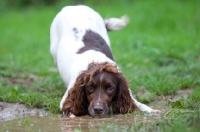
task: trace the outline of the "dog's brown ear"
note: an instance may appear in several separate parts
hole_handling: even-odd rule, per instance
[[[125,114],[129,112],[133,112],[136,108],[137,110],[137,107],[130,95],[129,90],[129,88],[128,83],[124,77],[120,72],[117,76],[118,80],[117,92],[116,97],[113,98],[116,100],[114,100],[112,108],[113,109],[113,113],[116,114],[120,114],[118,113]]]
[[[88,108],[89,104],[87,100],[87,98],[85,92],[85,86],[84,82],[85,82],[84,78],[85,74],[83,73],[81,73],[76,80],[75,84],[74,84],[73,88],[71,88],[69,92],[67,97],[64,102],[62,111],[63,111],[66,116],[69,116],[71,113],[77,116],[80,116],[88,114]]]

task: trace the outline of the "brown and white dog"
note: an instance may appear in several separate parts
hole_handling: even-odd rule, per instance
[[[76,6],[66,6],[57,14],[52,23],[50,31],[50,41],[51,39],[50,51],[60,74],[67,88],[67,89],[60,103],[60,108],[64,115],[69,116],[71,115],[80,116],[88,114],[94,117],[103,117],[110,112],[117,114],[121,113],[124,114],[131,112],[137,109],[151,113],[159,112],[159,110],[154,110],[144,104],[141,103],[134,99],[128,84],[126,80],[113,58],[110,48],[110,41],[107,32],[111,30],[118,30],[124,27],[129,22],[126,16],[119,19],[117,18],[112,18],[105,20],[96,12],[87,6],[81,5]]]

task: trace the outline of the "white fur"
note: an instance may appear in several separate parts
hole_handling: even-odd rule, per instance
[[[88,64],[92,62],[92,61],[97,62],[110,62],[116,64],[112,60],[99,51],[89,50],[81,54],[77,54],[77,52],[80,48],[84,46],[82,39],[86,31],[87,30],[91,30],[99,34],[106,42],[110,47],[110,43],[105,25],[107,23],[107,30],[118,30],[124,27],[128,23],[127,18],[123,17],[121,19],[115,18],[108,19],[104,21],[100,15],[92,9],[86,6],[81,5],[77,6],[66,6],[57,14],[52,23],[50,31],[50,39],[51,43],[50,47],[50,51],[53,57],[54,61],[57,66],[59,72],[67,88],[67,89],[60,103],[60,109],[62,109],[64,101],[68,94],[69,89],[73,87],[76,79],[80,72],[87,69]],[[138,107],[141,111],[153,112],[154,110],[144,104],[140,103],[133,98],[131,91],[130,90],[130,95],[135,102]],[[75,36],[72,28],[76,28],[78,32]]]
[[[116,18],[109,18],[104,20],[105,23],[109,31],[110,30],[119,30],[124,27],[129,23],[129,20],[127,16],[125,15],[120,18],[122,19]]]

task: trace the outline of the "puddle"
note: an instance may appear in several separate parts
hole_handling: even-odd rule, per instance
[[[22,117],[37,115],[44,115],[42,116],[46,115],[46,112],[42,110],[34,108],[30,109],[26,107],[22,104],[16,103],[12,103],[0,102],[0,123],[6,121]]]
[[[0,102],[0,131],[9,132],[16,131],[14,132],[33,131],[42,131],[40,132],[49,131],[55,131],[57,132],[62,131],[66,131],[68,132],[76,130],[74,129],[79,129],[84,132],[85,131],[102,131],[102,129],[111,130],[119,131],[119,127],[122,126],[133,126],[137,124],[142,122],[144,123],[148,123],[154,121],[158,121],[161,117],[157,115],[143,114],[134,114],[119,115],[109,116],[105,118],[93,118],[89,116],[76,117],[70,118],[62,118],[60,114],[55,115],[38,109],[29,109],[24,106],[25,105],[19,104],[15,104]]]
[[[86,116],[70,118],[62,118],[60,114],[54,115],[41,110],[35,109],[29,109],[24,106],[25,105],[19,104],[12,104],[0,102],[0,131],[10,132],[13,131],[17,132],[30,131],[42,131],[40,132],[49,131],[55,131],[57,132],[62,131],[66,131],[68,132],[76,130],[76,132],[85,131],[105,131],[103,130],[110,131],[116,131],[116,132],[120,131],[120,127],[126,128],[130,126],[132,127],[141,123],[159,122],[160,119],[161,121],[161,116],[157,115],[145,114],[136,114],[116,115],[104,118],[99,119],[95,118],[91,118],[90,116]],[[185,97],[193,91],[191,90],[179,90],[175,96],[162,96],[157,99],[157,101],[152,102],[148,104],[150,106],[156,109],[162,110],[164,112],[168,111],[170,109],[170,105],[166,102],[170,98],[174,100],[174,101],[182,96]]]
[[[63,118],[59,115],[51,115],[41,116],[39,115],[31,116],[23,118],[15,119],[10,121],[2,122],[0,125],[1,130],[4,131],[8,132],[13,131],[20,131],[18,132],[27,131],[55,131],[57,132],[62,131],[66,131],[68,132],[76,130],[74,129],[79,129],[82,131],[99,131],[102,129],[99,129],[107,126],[107,130],[110,129],[114,130],[113,129],[120,125],[121,126],[134,126],[135,124],[143,122],[146,123],[158,120],[161,118],[159,116],[145,115],[134,115],[128,114],[126,115],[117,115],[110,117],[98,119],[96,118],[92,118],[88,116],[77,117],[71,118]]]

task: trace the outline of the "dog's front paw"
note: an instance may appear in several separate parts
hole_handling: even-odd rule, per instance
[[[73,114],[70,114],[69,116],[70,118],[74,118],[77,117]]]
[[[62,117],[70,117],[71,113],[71,110],[69,109],[65,109],[67,110],[63,110],[62,113]]]
[[[70,109],[67,109],[63,111],[62,116],[63,117],[67,117],[72,118],[77,117],[73,114],[72,114]]]

